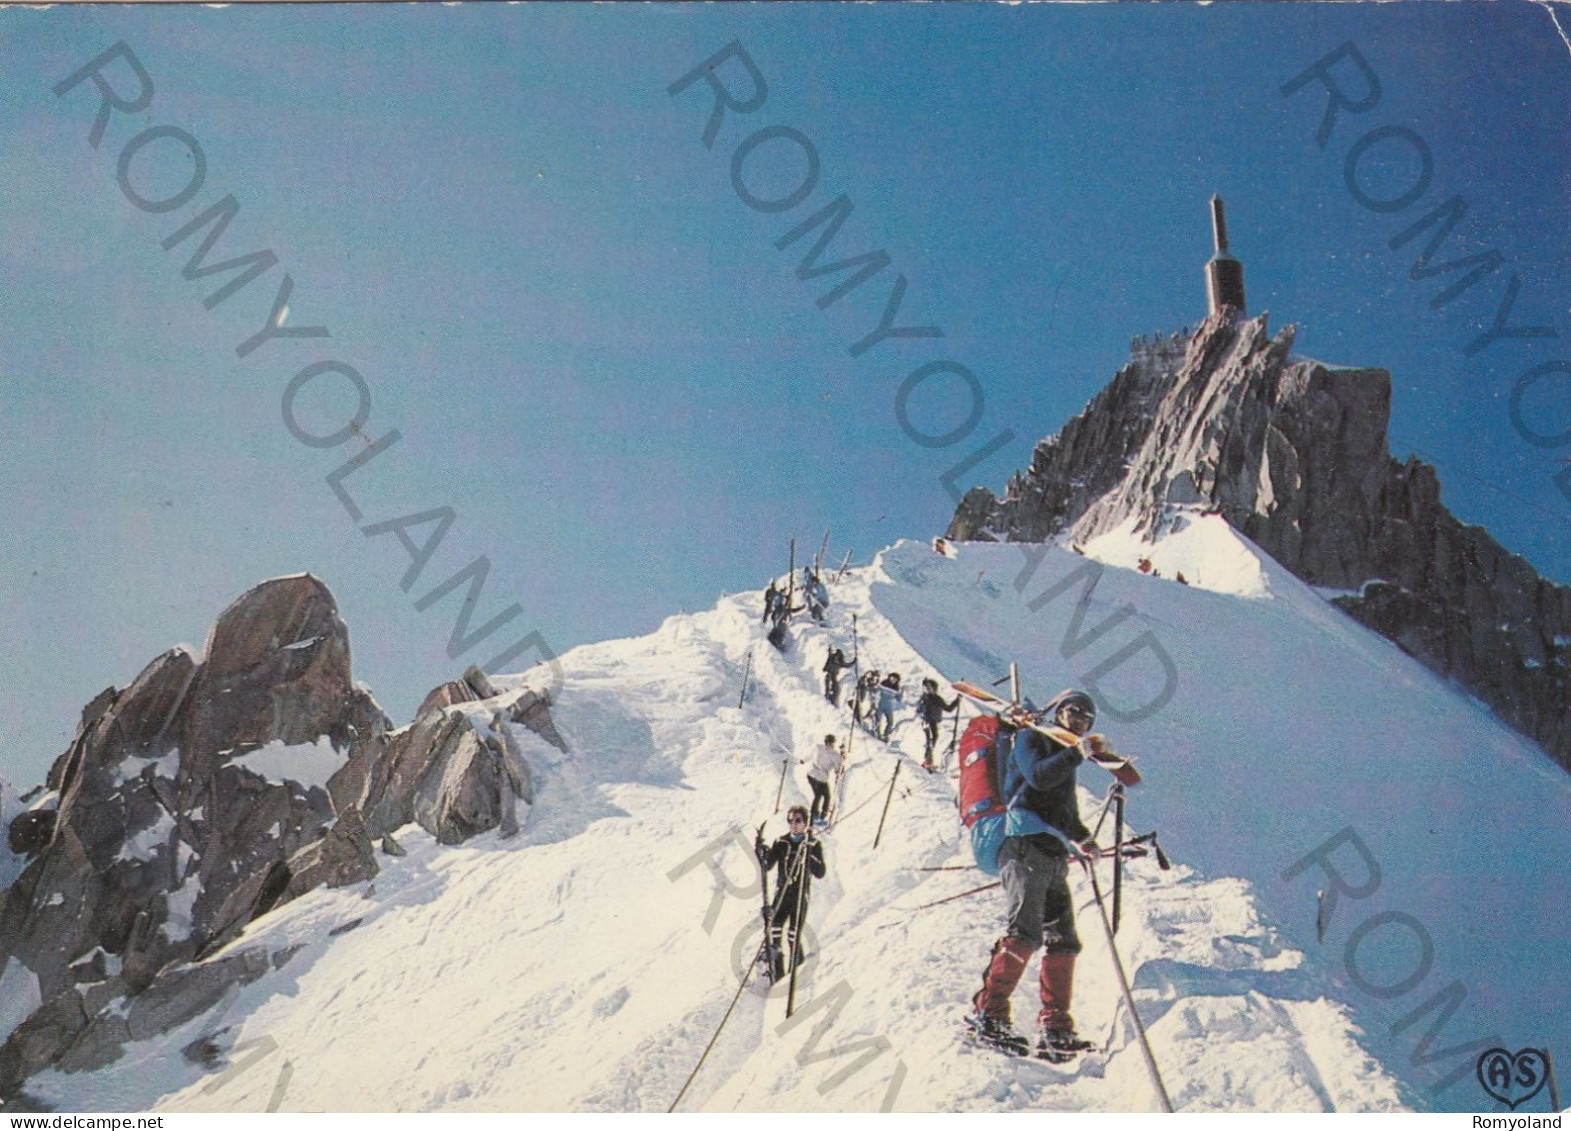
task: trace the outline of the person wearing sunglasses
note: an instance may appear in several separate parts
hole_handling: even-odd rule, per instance
[[[1014,731],[1008,757],[1001,759],[1000,776],[1006,805],[1003,843],[998,852],[999,874],[1007,905],[1006,934],[996,942],[968,1021],[978,1041],[1010,1052],[1025,1053],[1028,1042],[1010,1029],[1010,997],[1036,951],[1041,949],[1039,1029],[1035,1055],[1052,1060],[1068,1060],[1091,1046],[1077,1035],[1070,1009],[1076,960],[1081,948],[1068,881],[1071,854],[1096,851],[1096,846],[1078,811],[1075,771],[1087,755],[1107,749],[1105,738],[1089,733],[1097,715],[1093,699],[1083,691],[1069,689],[1055,695],[1042,710],[1027,709],[1028,720],[1052,733],[1027,726],[1009,727],[1004,719],[1000,729]]]
[[[772,957],[770,975],[772,982],[781,979],[787,971],[787,952],[799,960],[797,932],[798,917],[805,918],[812,878],[822,879],[827,874],[822,845],[810,832],[808,809],[794,804],[787,812],[788,832],[766,849],[760,835],[755,842],[755,851],[764,869],[777,868],[776,888],[770,911],[771,946],[769,952]]]

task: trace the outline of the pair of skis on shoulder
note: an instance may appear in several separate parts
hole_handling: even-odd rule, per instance
[[[994,714],[1015,727],[1034,730],[1064,745],[1073,746],[1079,743],[1079,737],[1072,732],[1056,726],[1039,724],[1032,719],[1017,702],[1006,700],[986,689],[966,681],[956,681],[951,684],[955,691],[980,708]],[[1089,755],[1088,759],[1106,770],[1125,786],[1138,785],[1142,779],[1139,771],[1129,759],[1109,750]]]

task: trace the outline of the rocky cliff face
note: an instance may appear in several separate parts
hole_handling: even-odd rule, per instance
[[[1269,334],[1264,316],[1247,320],[1223,310],[1186,337],[1136,339],[1130,364],[1059,433],[1037,444],[1030,467],[1012,478],[1002,500],[980,487],[965,496],[946,534],[956,540],[1040,541],[1062,535],[1082,541],[1130,523],[1153,542],[1193,512],[1219,514],[1292,572],[1315,586],[1358,591],[1335,599],[1339,607],[1491,705],[1508,722],[1540,742],[1564,766],[1571,764],[1571,590],[1549,583],[1479,528],[1462,525],[1442,505],[1435,470],[1415,459],[1398,463],[1386,449],[1391,390],[1389,373],[1379,369],[1341,369],[1290,358],[1293,330]]]
[[[311,576],[270,580],[244,594],[217,618],[201,658],[180,647],[155,658],[126,689],[108,688],[86,706],[74,741],[47,774],[47,794],[9,821],[8,849],[25,865],[0,900],[0,985],[37,1003],[0,1047],[0,1099],[48,1064],[70,1069],[107,1064],[125,1041],[165,1030],[208,1007],[225,990],[288,958],[245,951],[207,959],[273,907],[321,884],[336,886],[368,880],[379,872],[372,841],[397,853],[392,831],[414,820],[447,845],[491,829],[514,832],[533,797],[531,779],[510,727],[523,725],[565,750],[551,722],[548,697],[532,692],[500,697],[476,668],[430,694],[415,723],[395,732],[373,698],[351,680],[348,632],[325,585]]]

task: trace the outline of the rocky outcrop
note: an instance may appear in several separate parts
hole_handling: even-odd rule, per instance
[[[455,705],[479,701],[495,697],[497,692],[484,672],[475,665],[471,665],[460,680],[449,681],[439,685],[427,694],[416,712],[417,720],[431,712]]]
[[[210,633],[202,665],[193,682],[188,723],[180,749],[192,783],[206,781],[212,763],[228,752],[240,752],[275,740],[291,746],[327,738],[335,748],[345,749],[388,728],[387,719],[366,693],[354,687],[351,677],[348,632],[325,585],[308,574],[266,582],[247,593],[220,616]]]
[[[22,856],[36,851],[39,844],[47,842],[52,828],[39,829],[37,818],[23,823],[21,828],[13,830],[13,825],[26,811],[26,804],[8,781],[0,778],[0,829],[6,834],[0,837],[0,891],[8,886],[20,872],[22,865]],[[47,820],[52,824],[52,816]]]
[[[188,649],[174,649],[155,659],[124,691],[106,690],[87,705],[74,742],[47,775],[59,798],[51,822],[36,809],[29,820],[53,826],[22,837],[35,854],[0,906],[0,954],[33,970],[46,1000],[72,986],[71,964],[96,947],[123,958],[124,977],[134,993],[158,970],[233,938],[257,910],[249,890],[255,879],[322,836],[335,814],[321,784],[271,780],[246,766],[244,756],[269,744],[331,743],[372,747],[388,726],[379,708],[350,680],[348,636],[329,592],[315,577],[303,576],[271,580],[247,592],[217,618],[201,662]]]
[[[39,852],[51,839],[57,812],[51,808],[20,813],[10,823],[8,833],[8,848],[15,856],[27,856]]]
[[[235,990],[283,964],[290,956],[288,951],[270,955],[262,948],[251,948],[220,958],[171,968],[143,992],[127,1000],[124,980],[115,977],[62,991],[27,1018],[0,1048],[0,1096],[12,1097],[30,1075],[50,1066],[65,1072],[91,1071],[117,1060],[126,1043],[155,1036],[199,1016]]]
[[[1012,478],[1002,500],[980,487],[966,494],[946,534],[954,540],[1041,541],[1062,535],[1081,542],[1129,523],[1152,541],[1195,512],[1218,515],[1311,585],[1356,592],[1335,599],[1339,607],[1477,696],[1571,769],[1571,591],[1546,581],[1481,529],[1460,524],[1443,506],[1434,469],[1414,459],[1395,461],[1386,447],[1392,387],[1386,370],[1337,368],[1291,358],[1292,328],[1271,336],[1264,316],[1248,320],[1223,310],[1188,335],[1135,341],[1131,361],[1078,417],[1036,447],[1030,467]]]
[[[1029,469],[1011,476],[1003,501],[986,488],[973,488],[963,499],[945,536],[957,541],[982,540],[1042,542],[1056,535],[1103,496],[1117,487],[1151,431],[1161,401],[1185,356],[1186,338],[1175,336],[1134,340],[1131,360],[1081,413],[1035,447]]]
[[[0,968],[19,962],[36,976],[41,1004],[0,1047],[0,1100],[42,1066],[90,1067],[117,1056],[120,1044],[182,1022],[209,1006],[227,987],[258,975],[266,957],[207,959],[261,914],[316,887],[363,883],[378,873],[373,841],[414,820],[447,845],[489,830],[516,831],[533,794],[530,773],[509,726],[520,724],[561,747],[545,696],[530,692],[501,697],[478,668],[431,693],[416,724],[395,732],[373,698],[351,680],[349,634],[325,585],[307,574],[266,581],[243,595],[217,618],[200,659],[184,647],[161,654],[124,690],[108,688],[87,705],[72,744],[48,771],[46,796],[10,821],[8,844],[26,864],[0,900]],[[301,746],[313,757],[268,761]],[[322,758],[342,755],[337,772],[323,772]]]
[[[340,887],[372,879],[378,872],[371,838],[357,809],[350,807],[340,813],[337,819],[322,837],[291,857],[287,863],[288,881],[282,894],[287,898],[309,891],[319,886]]]
[[[361,810],[370,837],[376,838],[414,821],[446,845],[499,827],[506,836],[518,828],[517,802],[532,803],[534,794],[529,768],[506,724],[523,725],[560,749],[566,748],[550,719],[548,694],[528,690],[512,698],[505,707],[488,712],[490,721],[477,727],[474,714],[461,710],[428,709],[410,726],[392,734],[384,746],[357,752],[327,785],[337,807]]]

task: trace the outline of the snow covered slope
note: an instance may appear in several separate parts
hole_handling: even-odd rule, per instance
[[[1164,516],[1164,535],[1152,542],[1136,529],[1136,520],[1131,519],[1116,529],[1089,540],[1081,549],[1086,555],[1107,564],[1137,570],[1142,558],[1153,567],[1155,575],[1176,579],[1183,575],[1186,585],[1246,597],[1265,597],[1268,593],[1264,556],[1218,514],[1200,515],[1196,508],[1172,508]]]
[[[1571,781],[1544,753],[1472,699],[1340,612],[1232,530],[1214,558],[1237,576],[1237,548],[1253,550],[1264,585],[1246,587],[1255,599],[1205,592],[1049,548],[1032,574],[1039,547],[967,544],[956,563],[923,553],[895,552],[884,561],[893,584],[874,586],[874,600],[915,648],[947,674],[992,673],[1007,658],[1018,658],[1027,688],[1053,688],[1084,679],[1146,631],[1171,661],[1176,690],[1145,717],[1122,725],[1103,719],[1122,751],[1141,755],[1147,780],[1130,802],[1135,822],[1155,824],[1173,855],[1208,876],[1236,876],[1250,883],[1255,901],[1358,1017],[1384,1067],[1420,1089],[1413,1103],[1469,1111],[1487,1104],[1471,1075],[1478,1053],[1492,1046],[1571,1048],[1571,949],[1565,944],[1571,870],[1563,844],[1571,821]],[[1167,673],[1148,646],[1103,679],[1109,701],[1133,716],[1160,699]],[[1324,943],[1316,942],[1316,892],[1327,891]],[[1092,643],[1097,627],[1123,612],[1127,618]],[[1050,600],[1041,599],[1073,575],[1078,581]]]
[[[759,942],[758,875],[747,846],[758,823],[783,832],[773,807],[783,764],[849,724],[819,693],[826,648],[851,645],[854,615],[862,664],[920,677],[994,679],[1016,658],[1034,696],[1074,682],[1147,630],[1172,657],[1178,689],[1149,719],[1104,727],[1120,748],[1139,755],[1147,780],[1129,801],[1135,829],[1159,828],[1176,867],[1131,863],[1118,942],[1168,1090],[1178,1110],[1372,1110],[1481,1107],[1468,1079],[1433,1098],[1422,1087],[1472,1054],[1414,1067],[1409,1055],[1433,1014],[1391,1039],[1388,1028],[1455,977],[1470,995],[1435,1041],[1438,1049],[1499,1029],[1503,1043],[1565,1045],[1566,951],[1553,945],[1570,884],[1554,848],[1571,812],[1567,779],[1524,741],[1266,561],[1267,598],[1241,599],[1107,567],[1074,629],[1082,648],[1060,655],[1080,590],[1030,608],[1045,588],[1096,562],[1052,548],[1017,592],[1020,547],[963,545],[953,560],[904,542],[834,586],[828,627],[795,624],[785,655],[762,642],[757,593],[724,599],[710,612],[673,617],[651,636],[578,648],[561,660],[567,677],[552,710],[570,755],[514,729],[537,778],[536,800],[522,833],[443,848],[412,826],[373,884],[308,894],[258,921],[228,950],[266,949],[274,967],[194,1021],[90,1072],[51,1072],[29,1081],[32,1098],[68,1110],[663,1110],[675,1100],[734,997],[738,1003],[682,1102],[682,1110],[1154,1110],[1155,1096],[1124,1009],[1089,884],[1075,876],[1083,954],[1074,1009],[1083,1032],[1112,1050],[1071,1070],[1003,1058],[962,1044],[959,1020],[1002,923],[997,891],[923,908],[987,880],[977,871],[921,871],[964,864],[951,776],[920,771],[921,730],[906,710],[888,747],[856,731],[839,826],[828,837],[829,877],[815,887],[796,1017],[784,1019],[784,988],[736,987]],[[1318,865],[1287,881],[1282,871],[1349,826],[1380,863],[1375,894],[1336,903],[1323,946],[1315,941],[1315,890],[1329,885]],[[1358,942],[1353,978],[1341,960],[1350,932],[1381,910],[1401,910],[1433,938],[1432,969],[1400,995],[1386,991],[1414,968],[1409,921],[1377,923]],[[1111,706],[1128,714],[1163,681],[1149,648],[1099,679]],[[1094,818],[1106,775],[1082,768],[1082,810]],[[1367,878],[1355,849],[1335,852],[1349,888]],[[786,763],[785,801],[806,799],[801,767]],[[872,847],[889,781],[900,768],[881,847]],[[1015,998],[1018,1019],[1034,1015],[1029,976]],[[1126,603],[1134,610],[1100,636],[1095,627]],[[544,676],[496,679],[503,692]]]

